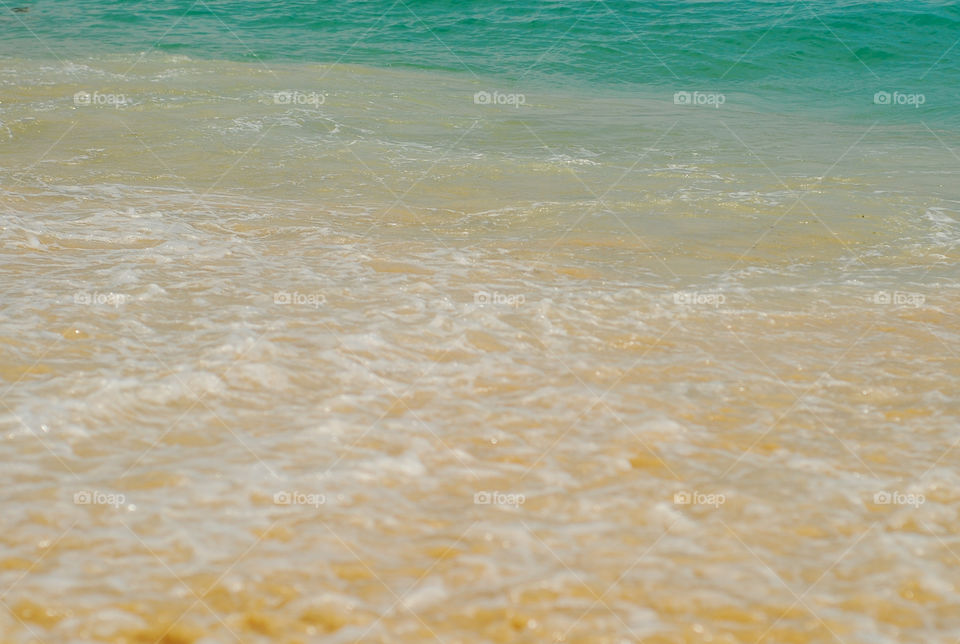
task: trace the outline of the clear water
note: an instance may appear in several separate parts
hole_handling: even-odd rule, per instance
[[[677,90],[730,93],[729,102],[789,111],[803,108],[859,119],[942,123],[957,127],[957,78],[960,73],[960,7],[954,2],[765,1],[701,2],[682,0],[662,2],[613,1],[464,3],[448,1],[392,2],[382,0],[253,2],[244,0],[100,2],[92,0],[32,3],[29,12],[4,15],[4,37],[0,53],[16,56],[23,53],[77,62],[91,54],[151,51],[270,65],[277,62],[351,63],[391,69],[411,69],[496,79],[511,91],[577,87],[587,91],[602,89],[668,98]],[[924,102],[911,110],[884,109],[874,104],[874,94],[881,91],[924,95]]]
[[[960,633],[956,444],[958,437],[958,134],[956,128],[957,8],[934,3],[486,3],[145,3],[34,2],[26,13],[3,9],[0,73],[0,416],[4,479],[0,541],[0,642],[540,642],[953,642]],[[915,98],[876,104],[878,90]]]

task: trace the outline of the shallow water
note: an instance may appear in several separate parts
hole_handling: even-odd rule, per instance
[[[346,65],[204,61],[181,56],[115,54],[66,63],[21,58],[3,60],[0,256],[0,411],[6,479],[0,547],[0,642],[382,641],[949,642],[960,632],[956,451],[958,432],[957,134],[924,124],[846,123],[757,111],[731,94],[722,107],[680,106],[652,96],[551,91],[525,93],[522,106],[476,104],[476,91],[507,91],[473,77]]]
[[[487,79],[530,94],[536,86],[579,88],[586,93],[614,87],[626,92],[656,92],[667,98],[679,89],[749,94],[752,101],[780,110],[836,114],[855,120],[939,123],[959,127],[955,87],[960,68],[960,6],[940,0],[907,0],[895,2],[762,0],[563,1],[515,0],[508,2],[463,3],[456,0],[402,1],[364,0],[249,2],[245,0],[170,0],[160,3],[141,0],[25,0],[31,11],[19,14],[0,12],[0,54],[76,62],[93,55],[153,51],[203,58],[253,62],[269,69],[282,62],[336,62],[395,69],[413,69]],[[907,110],[878,109],[873,100],[877,91],[923,94],[924,102]]]

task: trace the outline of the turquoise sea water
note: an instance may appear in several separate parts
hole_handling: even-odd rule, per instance
[[[553,86],[577,87],[668,96],[678,90],[728,93],[727,100],[788,112],[798,108],[833,111],[844,117],[956,125],[960,92],[960,6],[951,2],[756,1],[710,2],[681,1],[651,2],[622,1],[492,2],[358,0],[310,2],[254,2],[231,0],[152,2],[119,2],[88,0],[22,2],[30,11],[14,13],[4,6],[0,54],[81,59],[95,53],[140,51],[148,48],[195,57],[268,62],[345,62],[381,67],[405,67],[500,79],[506,89],[537,90]],[[905,100],[912,109],[890,109],[873,101],[877,91],[923,98]]]

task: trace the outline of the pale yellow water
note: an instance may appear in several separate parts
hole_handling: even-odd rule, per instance
[[[123,78],[134,59],[102,59],[80,69],[19,62],[4,75],[0,300],[0,402],[4,479],[0,541],[0,642],[954,642],[960,635],[960,525],[957,198],[948,149],[927,133],[834,126],[736,112],[676,114],[673,105],[545,93],[516,108],[474,105],[469,82],[343,66],[274,68],[151,57]],[[272,91],[325,91],[324,105],[307,109],[273,104]],[[119,108],[74,105],[77,90],[124,93],[132,102]]]

